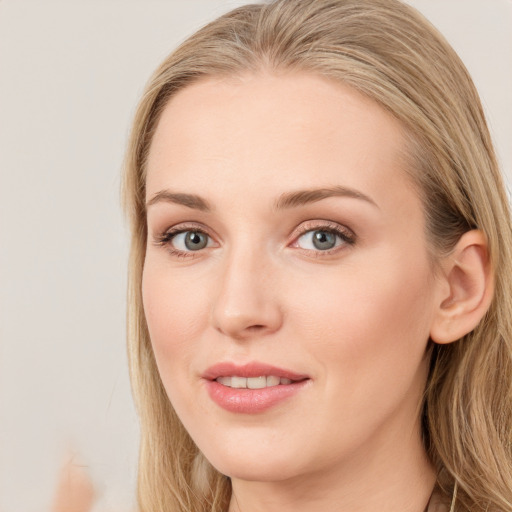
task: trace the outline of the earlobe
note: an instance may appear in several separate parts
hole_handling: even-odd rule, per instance
[[[454,342],[470,332],[477,326],[487,311],[491,303],[494,290],[494,276],[489,259],[488,246],[484,233],[478,230],[472,230],[464,234],[460,239],[452,252],[443,263],[443,273],[439,303],[436,308],[430,334],[431,339],[436,343],[443,344]]]

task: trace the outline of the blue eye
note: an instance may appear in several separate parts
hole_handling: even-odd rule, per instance
[[[175,250],[185,252],[198,251],[207,247],[211,246],[211,238],[206,233],[199,231],[183,231],[175,234],[171,234],[169,241],[172,246]]]
[[[335,248],[345,243],[352,243],[348,236],[341,232],[337,232],[330,229],[317,229],[315,230],[310,230],[306,232],[297,239],[297,246],[303,249],[318,251],[327,251]]]

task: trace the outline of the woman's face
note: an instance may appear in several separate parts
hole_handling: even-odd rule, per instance
[[[304,73],[277,76],[263,73],[227,79],[207,79],[183,89],[167,104],[153,139],[148,161],[147,188],[148,243],[143,276],[143,301],[150,335],[161,378],[175,410],[196,444],[217,469],[234,478],[270,481],[362,465],[369,453],[395,457],[421,444],[418,410],[426,377],[426,348],[440,288],[432,273],[426,243],[422,203],[404,169],[404,144],[399,123],[378,105],[344,85]]]

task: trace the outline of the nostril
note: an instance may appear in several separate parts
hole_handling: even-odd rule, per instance
[[[249,326],[247,329],[251,331],[257,331],[261,330],[265,328],[265,326],[260,324],[256,324],[256,325]]]
[[[213,305],[210,320],[213,327],[217,330],[230,337],[237,339],[243,339],[253,336],[257,337],[274,332],[280,328],[283,316],[279,307],[272,301],[254,294],[246,293],[244,288],[238,292],[232,292],[226,288]]]

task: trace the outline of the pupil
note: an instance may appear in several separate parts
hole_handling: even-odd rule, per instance
[[[332,233],[324,231],[315,231],[313,238],[313,245],[318,249],[322,250],[326,250],[330,249],[334,247],[336,242],[336,236]]]
[[[190,250],[196,250],[203,249],[207,244],[207,240],[206,236],[202,233],[196,232],[188,232],[185,238],[185,246]]]

